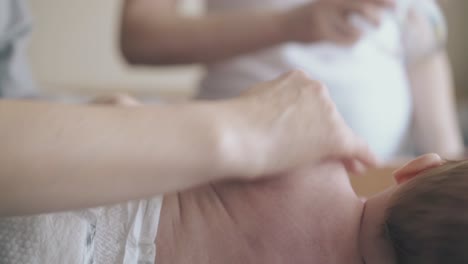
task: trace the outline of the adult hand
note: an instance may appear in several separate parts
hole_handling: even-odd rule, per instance
[[[362,168],[376,165],[376,159],[369,149],[366,143],[359,139],[345,123],[328,94],[327,89],[319,82],[311,80],[302,71],[294,71],[284,75],[273,81],[262,83],[252,88],[239,98],[232,100],[231,104],[231,115],[228,121],[233,129],[232,137],[225,140],[226,146],[236,150],[230,153],[237,153],[232,160],[237,160],[249,165],[244,168],[254,168],[243,174],[256,178],[262,175],[274,175],[307,164],[315,164],[327,160],[342,160],[350,172],[356,173]],[[236,137],[236,132],[241,140],[229,140]]]
[[[286,33],[294,41],[306,42],[329,41],[341,44],[348,45],[354,43],[360,38],[361,34],[360,30],[352,22],[352,16],[356,14],[372,25],[378,26],[380,22],[380,16],[379,12],[384,8],[388,8],[394,5],[395,0],[319,0],[311,2],[288,11],[283,16]]]

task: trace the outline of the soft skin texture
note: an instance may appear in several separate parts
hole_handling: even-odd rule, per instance
[[[356,196],[349,183],[347,173],[339,163],[333,162],[301,169],[279,178],[247,185],[242,183],[230,183],[214,184],[167,196],[164,201],[158,235],[156,240],[157,250],[156,264],[175,263],[230,263],[338,263],[395,264],[394,253],[388,241],[383,237],[382,228],[385,212],[389,199],[399,187],[393,187],[369,199],[365,204]],[[395,176],[401,184],[423,171],[442,164],[441,158],[433,153],[414,160],[395,172]]]
[[[324,87],[300,72],[292,72],[272,81],[260,84],[241,97],[227,101],[189,103],[176,105],[121,107],[67,105],[19,101],[0,101],[0,145],[3,150],[0,154],[0,216],[48,212],[97,206],[181,190],[209,182],[229,179],[248,180],[270,177],[304,164],[316,164],[324,160],[344,160],[350,170],[356,170],[355,164],[373,166],[377,162],[364,143],[353,134],[338,114]],[[135,106],[139,103],[121,96],[96,100],[100,102],[115,102]]]
[[[156,244],[158,253],[156,263],[161,264],[174,263],[183,264],[187,263],[199,264],[224,263],[228,264],[241,263],[298,263],[362,263],[359,251],[358,235],[363,204],[354,193],[348,181],[347,174],[341,165],[333,163],[311,168],[305,168],[274,180],[247,185],[240,183],[215,184],[172,195],[165,196]]]

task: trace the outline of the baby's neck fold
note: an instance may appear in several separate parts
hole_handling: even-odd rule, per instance
[[[390,241],[386,238],[384,230],[386,209],[388,205],[389,199],[396,188],[392,187],[383,192],[376,195],[367,200],[365,203],[362,215],[360,231],[359,232],[359,248],[365,264],[395,264],[396,262],[394,252]]]

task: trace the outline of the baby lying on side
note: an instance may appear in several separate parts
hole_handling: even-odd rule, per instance
[[[163,206],[157,239],[157,264],[178,263],[204,264],[233,263],[251,264],[268,263],[308,263],[387,264],[400,263],[468,263],[468,213],[465,212],[468,206],[468,161],[446,162],[434,154],[428,154],[412,161],[394,173],[397,185],[369,199],[364,203],[354,193],[345,170],[340,163],[325,163],[319,166],[304,169],[273,180],[251,184],[233,182],[213,184],[166,196]]]

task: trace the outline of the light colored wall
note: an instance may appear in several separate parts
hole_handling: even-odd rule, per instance
[[[468,0],[444,0],[443,5],[449,25],[449,41],[448,46],[451,59],[454,69],[454,73],[459,93],[468,96],[468,23]]]
[[[191,92],[201,73],[200,69],[196,67],[159,67],[131,69],[124,64],[118,51],[118,30],[121,0],[74,0],[70,1],[56,0],[30,0],[31,9],[35,22],[31,43],[31,61],[35,75],[41,85],[47,89],[63,89],[67,90],[84,89],[124,90],[128,89],[146,93],[150,91],[164,92],[171,91],[184,93]],[[185,12],[197,12],[200,7],[195,0],[186,0],[182,6]]]
[[[201,74],[200,68],[194,67],[168,67],[130,69],[123,64],[117,50],[117,33],[121,0],[29,0],[36,24],[31,47],[32,64],[37,78],[44,87],[58,89],[116,89],[121,90],[129,89],[142,92],[155,91],[163,92],[172,91],[184,93],[190,93]],[[449,48],[453,63],[457,84],[460,90],[468,90],[468,33],[468,0],[440,0],[445,1],[444,6],[447,12],[450,26],[450,37]],[[200,0],[184,0],[181,6],[186,13],[200,12]]]

